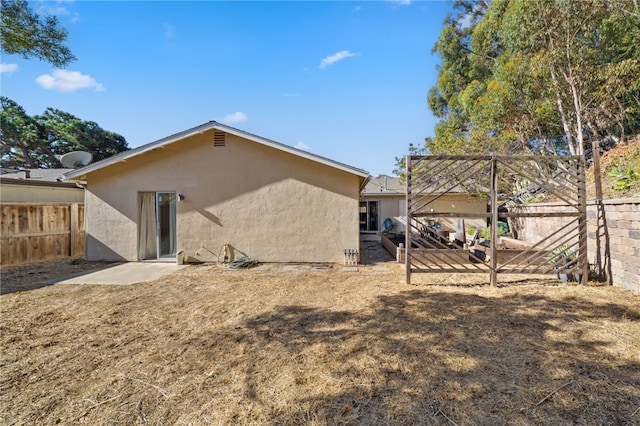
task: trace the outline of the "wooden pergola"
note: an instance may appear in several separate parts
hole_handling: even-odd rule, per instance
[[[586,199],[585,160],[578,156],[491,156],[407,156],[406,200],[407,226],[405,248],[406,282],[410,283],[412,273],[489,273],[491,286],[496,286],[498,274],[561,274],[578,277],[583,284],[587,282],[589,271],[587,257]],[[540,235],[538,241],[530,241],[517,248],[505,248],[500,244],[499,223],[515,223],[520,218],[531,218],[559,223],[554,231],[546,235]],[[444,217],[448,220],[483,219],[488,227],[490,237],[480,244],[475,240],[452,241],[442,237],[435,227]],[[487,212],[462,213],[453,206],[443,208],[441,203],[435,208],[437,201],[446,194],[464,192],[470,197],[487,197]],[[527,212],[519,211],[515,206],[527,204]],[[545,203],[539,205],[535,202],[544,193]],[[545,201],[552,199],[552,204]]]

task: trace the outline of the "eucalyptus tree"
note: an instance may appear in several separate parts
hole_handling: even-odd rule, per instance
[[[577,2],[569,0],[541,1],[503,1],[495,2],[507,4],[499,37],[505,48],[505,55],[512,57],[521,56],[527,61],[535,82],[541,89],[537,94],[548,101],[554,101],[568,151],[574,154],[583,154],[587,139],[592,138],[600,139],[608,136],[623,137],[630,132],[638,131],[637,124],[640,87],[640,10],[637,3],[621,0],[586,0]]]
[[[427,141],[426,147],[433,154],[451,154],[482,151],[482,146],[469,143],[472,125],[468,110],[464,102],[463,92],[476,82],[485,80],[490,69],[477,61],[476,55],[471,48],[472,33],[488,8],[488,3],[482,0],[478,1],[470,0],[457,0],[454,5],[455,14],[451,14],[445,19],[443,29],[432,51],[441,57],[442,62],[438,70],[438,79],[435,86],[430,89],[428,96],[428,104],[434,115],[440,119],[435,128],[435,137]]]
[[[426,146],[434,153],[489,152],[541,152],[582,154],[589,139],[622,138],[640,132],[640,36],[640,10],[637,2],[621,0],[586,0],[578,2],[570,0],[494,0],[490,3],[470,0],[456,2],[457,15],[448,17],[434,51],[442,57],[437,84],[430,91],[428,101],[432,112],[441,119],[435,130],[435,138]]]

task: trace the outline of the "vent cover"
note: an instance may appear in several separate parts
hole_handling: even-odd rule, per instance
[[[225,145],[225,133],[223,132],[214,132],[214,147],[224,147]]]

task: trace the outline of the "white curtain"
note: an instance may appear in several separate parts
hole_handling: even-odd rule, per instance
[[[139,259],[144,259],[157,258],[157,239],[156,228],[157,224],[156,215],[156,192],[146,192],[140,194],[141,205],[139,227]]]

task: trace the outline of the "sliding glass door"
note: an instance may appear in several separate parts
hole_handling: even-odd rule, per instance
[[[360,232],[371,232],[378,231],[379,213],[379,206],[378,201],[360,201],[359,207],[360,209]]]
[[[176,254],[176,194],[172,192],[159,193],[157,195],[158,229],[158,258],[175,258]]]
[[[139,259],[152,259],[175,258],[176,254],[176,196],[175,192],[142,192],[140,196],[139,248]]]

